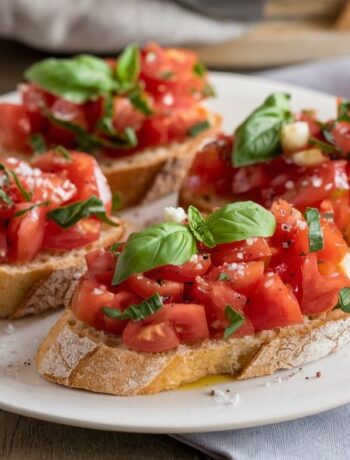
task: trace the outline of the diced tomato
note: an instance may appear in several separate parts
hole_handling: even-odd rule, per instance
[[[100,235],[101,226],[101,222],[93,218],[83,218],[72,226],[66,229],[61,227],[50,219],[47,223],[43,240],[42,245],[44,249],[53,250],[66,250],[84,246],[98,239]]]
[[[125,345],[130,349],[142,352],[162,352],[177,347],[180,343],[179,339],[176,334],[173,326],[167,321],[154,324],[145,324],[141,321],[135,322],[129,320],[122,334],[122,339]]]
[[[30,133],[30,124],[25,112],[23,106],[7,103],[0,103],[0,146],[3,151],[14,152],[26,152],[30,151],[28,142]]]
[[[76,318],[92,327],[101,330],[105,327],[104,313],[101,309],[104,307],[114,307],[114,294],[110,292],[102,285],[91,280],[83,279],[78,285],[73,296],[72,303],[71,303],[73,312]]]
[[[116,264],[116,259],[115,255],[111,251],[104,249],[98,249],[88,253],[85,257],[87,264],[87,276],[95,281],[105,285],[110,286],[112,282]]]
[[[113,103],[113,121],[114,127],[118,132],[123,133],[126,128],[130,127],[137,131],[139,130],[143,123],[145,118],[145,115],[133,105],[127,97],[115,97]]]
[[[126,282],[130,289],[138,295],[145,299],[151,296],[156,293],[158,293],[164,298],[166,302],[181,302],[183,294],[183,283],[174,281],[162,280],[161,279],[159,283],[155,280],[147,277],[143,275],[131,275],[126,281]]]
[[[262,237],[258,237],[232,243],[219,244],[210,250],[212,263],[216,266],[221,266],[225,263],[234,263],[255,260],[268,259],[272,253],[267,240]]]
[[[323,220],[321,225],[323,233],[323,249],[317,251],[317,256],[318,260],[327,262],[330,264],[336,265],[340,263],[348,251],[348,246],[344,239],[342,234],[335,224],[326,220]]]
[[[208,280],[218,281],[220,276],[225,276],[225,281],[237,291],[242,294],[247,295],[253,292],[264,272],[264,261],[253,261],[251,262],[244,262],[228,264],[221,267],[213,267],[208,274]]]
[[[109,308],[116,309],[122,311],[131,305],[136,305],[140,303],[140,298],[134,294],[126,291],[122,291],[115,294],[112,302]],[[127,320],[119,320],[110,318],[106,315],[104,315],[105,330],[110,333],[115,334],[121,334],[127,324]]]
[[[42,245],[45,231],[45,217],[46,211],[44,207],[37,207],[27,211],[27,212],[21,216],[17,217],[14,214],[9,223],[8,230],[8,236],[10,245],[11,257],[18,262],[25,263],[30,262],[38,253]],[[15,213],[23,211],[30,207],[30,203],[21,203],[15,206]]]
[[[277,274],[271,273],[266,273],[261,279],[254,293],[249,297],[245,308],[245,312],[253,324],[256,331],[281,327],[302,323],[303,319],[297,299],[295,297]]]
[[[84,111],[83,106],[79,104],[75,104],[62,98],[57,98],[50,108],[50,113],[57,118],[78,126],[86,130],[88,126]],[[48,137],[53,144],[63,145],[69,147],[74,147],[75,143],[76,134],[69,130],[53,122],[51,122],[48,132]]]
[[[336,122],[331,132],[334,140],[335,145],[341,149],[346,156],[350,153],[350,123],[345,121],[339,121],[341,122]]]
[[[147,276],[154,279],[164,280],[168,280],[182,282],[190,282],[194,281],[195,277],[203,275],[207,272],[211,265],[210,256],[197,255],[199,256],[194,256],[193,260],[191,260],[182,265],[177,266],[175,265],[169,265],[163,266],[159,268],[154,269],[146,273],[146,277]]]
[[[313,110],[303,110],[301,113],[296,116],[296,120],[300,121],[304,121],[308,123],[309,126],[310,136],[318,138],[322,137],[322,126],[318,121],[316,117],[316,112]]]
[[[227,283],[223,281],[207,281],[202,278],[198,277],[192,287],[192,297],[199,303],[205,306],[208,323],[211,330],[218,331],[222,331],[230,324],[226,316],[225,311],[228,304],[235,310],[242,313],[246,300],[245,296],[237,292]]]
[[[331,310],[336,306],[340,289],[350,285],[350,280],[341,273],[332,273],[332,275],[327,276],[323,276],[319,273],[316,253],[312,253],[307,255],[304,259],[301,270],[302,272],[302,294],[301,309],[304,314],[317,314]]]
[[[232,190],[234,194],[240,194],[250,192],[256,189],[261,189],[267,185],[269,180],[265,169],[264,165],[259,164],[257,165],[238,168],[233,176],[232,183]]]
[[[49,109],[56,99],[56,97],[44,91],[33,84],[23,84],[20,88],[23,106],[29,121],[32,133],[45,133],[50,125],[48,119],[44,114],[45,110],[49,110]]]
[[[0,263],[3,263],[7,261],[8,253],[8,245],[6,232],[4,224],[0,221]]]

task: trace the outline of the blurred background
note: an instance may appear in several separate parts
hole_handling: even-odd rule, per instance
[[[153,39],[163,45],[191,46],[198,51],[202,59],[210,68],[251,72],[350,55],[350,0],[344,0],[98,0],[0,0],[0,92],[10,91],[21,78],[24,69],[33,62],[48,55],[68,55],[80,52],[93,52],[104,56],[115,54],[130,41],[144,43]],[[347,61],[342,60],[342,71],[350,71]],[[311,86],[318,86],[315,80]]]

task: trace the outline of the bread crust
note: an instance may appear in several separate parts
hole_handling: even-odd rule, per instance
[[[194,346],[182,345],[176,349],[160,353],[141,353],[129,350],[123,345],[117,337],[94,330],[76,320],[70,310],[66,310],[60,319],[53,327],[38,350],[36,358],[36,366],[39,373],[48,380],[68,387],[85,389],[94,392],[125,396],[155,393],[176,388],[183,384],[192,382],[208,375],[226,373],[234,375],[240,379],[269,375],[279,369],[287,369],[305,364],[324,357],[350,342],[350,315],[338,310],[330,313],[318,319],[308,320],[301,325],[267,331],[237,339],[219,340],[208,340]]]
[[[109,227],[102,230],[101,237],[96,241],[86,246],[68,252],[56,251],[40,253],[32,262],[25,264],[0,264],[0,318],[18,318],[30,314],[37,314],[49,309],[67,306],[71,299],[75,287],[80,277],[86,269],[85,254],[95,249],[113,244],[121,238],[125,231],[126,226],[124,222],[118,221],[120,225],[116,227]]]

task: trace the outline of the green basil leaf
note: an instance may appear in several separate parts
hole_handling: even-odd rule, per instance
[[[317,147],[323,152],[327,154],[342,154],[342,150],[334,145],[321,141],[318,139],[311,137],[309,139],[309,143]]]
[[[17,175],[14,170],[9,170],[9,174],[12,175],[13,178],[21,194],[25,201],[31,201],[32,197],[32,192],[27,191],[19,179]]]
[[[115,255],[119,255],[120,253],[119,248],[120,250],[120,247],[125,243],[121,242],[117,242],[113,244],[109,249],[109,251],[113,253]]]
[[[135,44],[129,44],[124,50],[121,54],[117,61],[116,69],[116,73],[117,79],[121,82],[134,82],[137,80],[140,73],[141,66],[140,57],[140,52],[139,47]]]
[[[206,223],[206,221],[198,209],[191,205],[190,205],[188,209],[188,220],[189,226],[192,232],[197,239],[209,247],[214,247],[216,243],[215,243]]]
[[[218,281],[229,281],[231,280],[230,276],[226,273],[224,272],[220,272],[218,277]]]
[[[118,89],[118,83],[113,77],[113,72],[109,65],[102,59],[91,55],[80,55],[72,58],[64,59],[49,58],[32,65],[25,73],[26,79],[36,84],[40,87],[51,93],[78,104],[95,99],[101,95]]]
[[[215,97],[216,95],[216,93],[214,87],[208,83],[209,84],[206,84],[201,92],[203,97]]]
[[[269,237],[274,234],[276,225],[275,217],[272,213],[261,206],[251,201],[239,202],[231,203],[209,215],[206,221],[208,229],[213,238],[215,244],[226,243],[244,240],[253,237]]]
[[[337,307],[342,309],[345,312],[350,313],[350,288],[348,287],[344,288],[342,288],[339,293],[339,295]]]
[[[230,323],[230,325],[225,329],[224,334],[224,339],[226,339],[229,337],[242,326],[245,320],[244,316],[240,313],[234,310],[231,305],[227,305],[225,309],[225,314]]]
[[[160,75],[161,79],[165,80],[169,80],[175,75],[173,71],[169,70],[165,71]]]
[[[115,212],[121,209],[122,205],[122,198],[119,192],[113,192],[112,197],[112,212]]]
[[[30,136],[29,143],[32,149],[35,153],[37,153],[41,154],[47,151],[46,141],[45,140],[43,136],[39,133],[35,133]]]
[[[310,252],[314,252],[322,249],[324,245],[322,229],[320,223],[320,216],[319,211],[315,208],[307,208],[305,212],[305,216],[309,230],[309,248]]]
[[[236,129],[232,157],[232,164],[237,167],[244,166],[266,161],[271,159],[281,152],[280,135],[283,125],[292,120],[289,104],[290,95],[282,93],[274,93],[265,100],[263,104],[256,109],[252,114],[248,116],[242,124]]]
[[[195,124],[188,129],[187,134],[187,135],[191,137],[195,137],[202,132],[210,128],[211,126],[208,120],[206,120]]]
[[[54,150],[54,152],[58,155],[62,157],[68,162],[72,162],[72,157],[69,151],[65,147],[61,146],[56,146]]]
[[[118,284],[133,274],[147,271],[160,266],[169,264],[176,265],[181,265],[190,259],[197,251],[195,239],[188,227],[180,224],[170,223],[163,223],[146,228],[139,232],[130,235],[118,260],[112,284],[114,285]]]
[[[19,211],[14,214],[14,217],[20,217],[24,215],[28,212],[36,208],[50,205],[50,201],[45,201],[43,202],[34,204],[25,209]]]
[[[110,308],[106,307],[101,309],[107,317],[112,319],[125,320],[129,319],[133,321],[139,321],[144,319],[152,315],[162,307],[163,305],[162,297],[157,293],[146,299],[138,305],[131,305],[122,311],[115,308]]]
[[[13,201],[11,197],[2,189],[0,187],[0,200],[4,202],[6,204],[10,206],[14,205],[13,204]]]
[[[200,77],[204,77],[207,72],[207,70],[205,66],[202,62],[198,61],[194,66],[193,68],[193,72],[198,76]]]
[[[350,101],[345,101],[347,100],[343,101],[338,105],[338,112],[337,121],[344,121],[349,122],[350,120],[350,114],[349,116],[350,108]]]
[[[148,102],[148,101],[139,88],[136,88],[136,89],[132,91],[127,95],[131,103],[140,111],[147,116],[151,116],[154,112],[151,108]]]
[[[102,221],[110,225],[115,226],[119,225],[107,216],[103,202],[97,196],[93,196],[88,199],[83,201],[78,201],[68,205],[56,208],[47,213],[47,217],[53,220],[61,227],[66,229],[74,225],[81,219],[86,217],[95,216]]]

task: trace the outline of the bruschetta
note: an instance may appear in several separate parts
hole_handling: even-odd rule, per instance
[[[84,153],[69,151],[61,147],[40,156],[29,164],[11,156],[0,163],[0,317],[17,317],[69,304],[75,284],[85,269],[85,255],[90,251],[117,242],[123,234],[126,225],[117,218],[111,217],[112,205],[112,195],[107,183],[95,159],[91,156]]]
[[[323,211],[333,213],[338,227],[345,232],[349,226],[349,167],[348,154],[350,150],[350,121],[349,102],[338,101],[338,113],[336,117],[325,122],[318,120],[314,110],[306,110],[299,113],[292,113],[289,104],[289,95],[277,93],[272,95],[245,120],[235,131],[234,136],[221,134],[206,144],[198,154],[180,192],[180,203],[185,207],[193,204],[202,210],[210,211],[217,207],[236,200],[250,199],[269,207],[276,198],[281,198],[291,203],[303,212],[308,207],[317,207]]]
[[[220,117],[205,108],[202,101],[214,93],[209,83],[207,71],[194,52],[181,49],[165,49],[152,42],[140,50],[137,45],[129,45],[118,59],[104,59],[89,55],[81,55],[70,58],[46,59],[31,66],[25,73],[26,82],[19,86],[21,102],[17,104],[2,102],[0,106],[0,149],[5,155],[12,154],[30,155],[58,145],[95,154],[113,192],[120,192],[123,207],[150,200],[178,190],[192,162],[195,153],[206,138],[216,132],[220,124]]]
[[[87,255],[87,272],[78,284],[70,306],[52,329],[38,350],[36,361],[37,370],[46,379],[65,386],[116,395],[149,394],[171,389],[211,374],[228,373],[243,379],[270,374],[278,370],[302,365],[327,355],[350,341],[350,280],[348,276],[348,247],[341,232],[328,213],[319,213],[316,208],[308,208],[304,215],[283,200],[277,200],[269,210],[251,201],[231,203],[205,217],[192,205],[187,216],[182,208],[166,210],[167,222],[155,225],[133,234],[117,248],[101,249]]]

